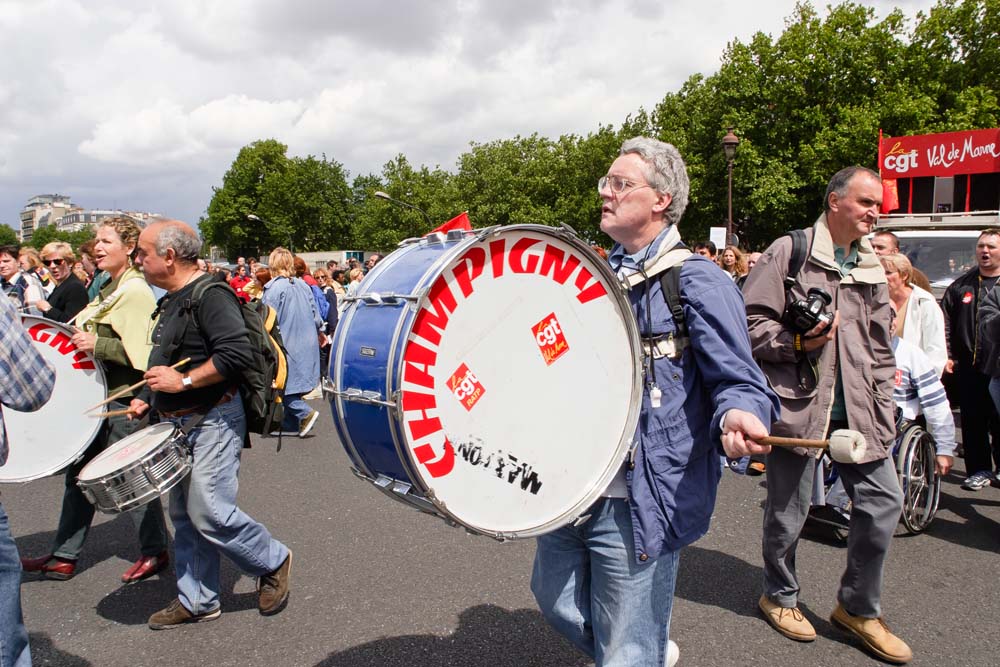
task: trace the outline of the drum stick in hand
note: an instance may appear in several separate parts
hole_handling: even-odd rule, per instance
[[[122,396],[126,395],[143,386],[148,382],[144,378],[143,380],[121,390],[108,397],[108,398],[85,411],[86,412],[90,412],[111,402]],[[176,370],[191,361],[190,357],[180,360],[169,368]]]
[[[96,418],[102,418],[118,416],[122,416],[130,414],[135,414],[134,410],[130,408],[125,408],[127,409],[122,409],[104,412],[90,415],[91,417]]]

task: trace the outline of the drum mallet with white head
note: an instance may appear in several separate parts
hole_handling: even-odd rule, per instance
[[[855,464],[860,462],[864,458],[867,448],[866,440],[862,434],[856,431],[845,429],[832,431],[828,440],[815,440],[770,436],[755,440],[761,444],[790,448],[797,447],[821,449],[828,449],[831,457],[835,462]]]

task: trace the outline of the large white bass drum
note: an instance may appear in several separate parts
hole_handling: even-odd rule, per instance
[[[55,369],[55,385],[50,399],[40,410],[33,412],[3,411],[9,446],[9,456],[6,464],[0,467],[0,482],[25,482],[57,473],[80,458],[97,435],[104,420],[83,413],[106,398],[106,381],[103,367],[88,353],[77,349],[71,342],[73,331],[66,325],[36,316],[22,315],[22,324],[41,354]]]
[[[542,226],[521,225],[427,236],[406,244],[377,264],[348,302],[335,333],[328,390],[336,429],[358,475],[392,497],[478,533],[502,540],[537,536],[577,520],[599,498],[625,461],[636,427],[641,396],[641,368],[638,330],[625,292],[605,262],[570,231]]]

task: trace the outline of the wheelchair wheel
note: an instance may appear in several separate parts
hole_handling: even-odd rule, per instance
[[[921,533],[932,522],[938,507],[941,481],[935,470],[935,462],[936,450],[933,438],[920,425],[911,425],[903,431],[896,454],[896,468],[904,498],[901,518],[907,531],[913,534]]]

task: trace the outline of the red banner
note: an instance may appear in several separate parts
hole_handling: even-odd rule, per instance
[[[961,174],[991,173],[1000,172],[1000,128],[889,138],[881,139],[879,147],[879,170],[883,178],[890,178],[934,176],[953,176]]]

